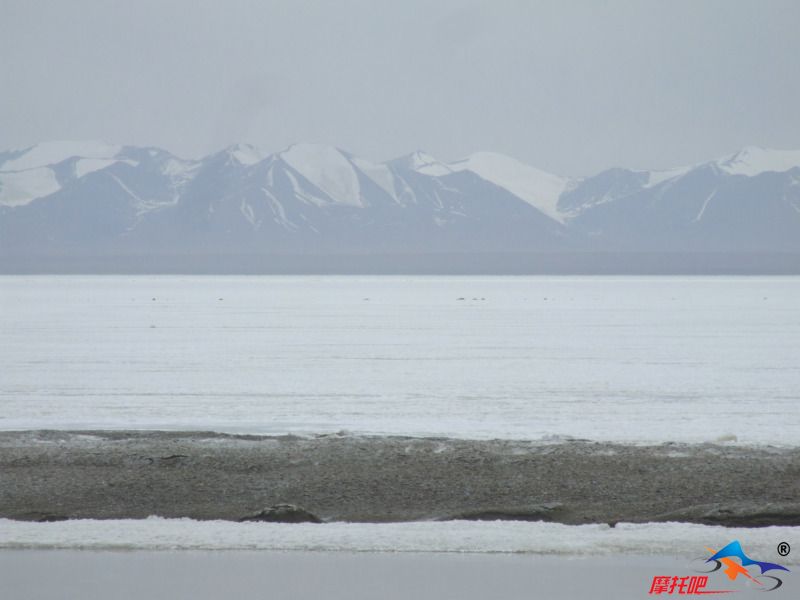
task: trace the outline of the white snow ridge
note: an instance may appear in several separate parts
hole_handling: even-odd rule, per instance
[[[238,163],[245,166],[249,166],[257,163],[264,159],[266,156],[262,151],[253,145],[240,143],[229,147],[227,150],[228,154]]]
[[[324,145],[303,143],[293,145],[279,154],[281,159],[335,202],[341,204],[353,206],[362,206],[360,187],[357,174],[350,160],[339,150],[333,147]]]
[[[733,175],[756,176],[765,172],[784,172],[796,168],[800,168],[800,151],[766,149],[754,146],[748,146],[734,154],[716,161],[716,165],[722,170]]]
[[[45,167],[16,172],[0,172],[0,206],[21,206],[29,203],[37,198],[47,196],[58,191],[60,186],[52,169]]]
[[[51,167],[72,158],[78,158],[75,164],[75,176],[79,178],[87,174],[115,163],[114,157],[121,151],[121,147],[98,141],[53,141],[39,144],[23,150],[19,156],[0,163],[0,206],[23,206],[36,199],[45,197],[59,191],[62,187]],[[14,151],[15,155],[21,151]]]
[[[568,179],[529,166],[513,158],[501,154],[489,152],[478,152],[466,158],[448,165],[451,170],[456,171],[467,170],[492,183],[505,189],[533,206],[548,216],[560,222],[564,222],[564,217],[559,211],[557,206],[559,198],[569,183]]]
[[[436,176],[446,175],[452,172],[449,166],[441,162],[429,154],[418,150],[400,160],[405,163],[406,167],[419,173],[427,175]]]
[[[49,165],[54,165],[73,157],[101,159],[109,159],[115,157],[120,151],[122,147],[99,141],[53,141],[41,143],[28,149],[19,157],[0,165],[0,171],[21,171]]]

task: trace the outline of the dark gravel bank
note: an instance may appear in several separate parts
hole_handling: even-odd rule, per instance
[[[0,432],[0,517],[31,520],[74,518],[134,518],[154,516],[237,520],[275,504],[292,502],[324,520],[387,521],[462,518],[545,520],[568,523],[671,520],[737,526],[800,525],[800,448],[745,448],[736,446],[667,444],[649,447],[579,441],[550,444],[500,440],[484,441],[327,435],[312,437],[240,436],[198,432]]]

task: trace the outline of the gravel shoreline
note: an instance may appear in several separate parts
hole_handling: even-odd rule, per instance
[[[123,431],[0,431],[0,517],[25,520],[140,518],[151,516],[238,520],[278,503],[292,503],[327,521],[381,522],[462,518],[540,520],[569,524],[662,521],[680,521],[731,526],[800,525],[800,448],[748,447],[715,444],[638,446],[580,441],[549,443],[502,440],[481,441],[438,438],[378,437],[333,434],[307,437],[233,435],[205,432]]]

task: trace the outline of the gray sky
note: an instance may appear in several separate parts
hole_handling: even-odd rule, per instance
[[[538,167],[569,175],[590,174],[611,166],[661,168],[710,159],[748,145],[800,149],[800,1],[743,1],[723,0],[578,2],[409,0],[391,1],[81,0],[67,1],[0,0],[0,150],[55,139],[100,139],[120,143],[160,146],[186,157],[200,156],[236,141],[250,142],[272,152],[298,141],[330,143],[369,159],[384,160],[421,148],[446,161],[483,149],[506,153]]]

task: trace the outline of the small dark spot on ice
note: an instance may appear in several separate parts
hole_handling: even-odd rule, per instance
[[[156,301],[156,297],[154,297],[150,300],[155,301]]]
[[[218,301],[222,301],[223,299],[221,296],[219,299],[218,297]]]
[[[148,327],[152,328],[156,328],[156,325],[152,324]]]
[[[456,299],[459,301],[462,301],[466,299],[464,297],[460,297]]]

